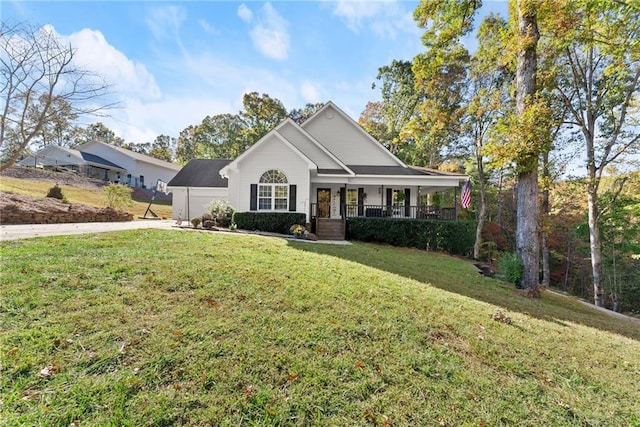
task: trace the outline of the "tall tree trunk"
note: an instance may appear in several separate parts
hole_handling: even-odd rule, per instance
[[[480,195],[480,208],[476,231],[476,237],[474,245],[473,256],[476,260],[480,259],[480,251],[482,243],[482,231],[484,227],[484,223],[486,218],[486,194],[485,177],[482,156],[480,152],[480,148],[477,148],[476,160],[478,169],[478,176]],[[476,147],[479,145],[476,142]]]
[[[549,151],[543,153],[542,162],[543,160],[542,170],[544,183],[542,195],[541,211],[542,219],[541,241],[542,251],[542,268],[543,272],[542,285],[545,287],[549,287],[550,283],[550,271],[549,248],[549,218],[548,218],[550,209],[549,192],[550,173],[549,168]]]
[[[601,275],[602,269],[602,259],[600,235],[598,221],[598,200],[597,189],[590,185],[588,186],[588,217],[590,244],[592,272],[594,300],[595,305],[599,307],[604,307],[604,294]]]
[[[484,227],[484,223],[486,218],[486,204],[485,195],[481,192],[481,203],[479,215],[477,224],[476,233],[476,239],[475,239],[473,256],[476,260],[480,259],[480,253],[482,242],[482,231]]]
[[[532,296],[538,296],[539,276],[539,261],[538,222],[539,205],[538,200],[538,175],[537,168],[531,171],[520,173],[518,178],[517,193],[516,245],[518,256],[522,264],[523,270],[521,281],[522,288],[530,291]]]
[[[502,192],[503,182],[503,168],[501,168],[499,174],[498,188],[497,201],[497,206],[496,221],[499,225],[501,229],[505,229],[502,223],[502,214],[503,196]]]
[[[538,159],[537,153],[531,153],[519,161],[519,167],[523,170],[518,175],[517,198],[516,243],[517,253],[523,268],[521,284],[532,296],[538,296],[539,274],[539,265],[538,218],[539,214]],[[518,38],[520,46],[518,53],[516,75],[516,114],[523,116],[536,94],[537,44],[539,37],[536,8],[535,2],[530,0],[517,0],[517,7],[519,34]]]
[[[565,274],[564,278],[563,291],[567,291],[568,287],[569,273],[570,273],[572,256],[572,237],[568,236],[567,243],[567,250],[565,266]]]

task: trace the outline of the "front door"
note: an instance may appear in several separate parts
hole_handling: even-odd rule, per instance
[[[319,188],[317,191],[317,217],[322,218],[329,218],[331,214],[331,189]]]

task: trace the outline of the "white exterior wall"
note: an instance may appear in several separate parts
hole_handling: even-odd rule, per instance
[[[36,156],[37,164],[50,165],[75,165],[80,166],[84,164],[84,160],[78,155],[76,155],[56,146],[48,146],[39,151]],[[32,162],[29,166],[33,166],[33,157],[31,157]]]
[[[342,169],[338,162],[333,159],[298,129],[294,128],[291,124],[288,124],[280,128],[278,132],[282,135],[297,148],[317,165],[318,168],[323,169]]]
[[[144,175],[144,184],[146,188],[152,189],[156,188],[157,180],[160,179],[166,183],[170,181],[176,175],[178,171],[172,171],[162,167],[153,164],[140,161],[136,161],[136,173],[131,175],[139,177]]]
[[[237,190],[237,199],[230,203],[239,211],[250,211],[250,190],[251,184],[258,184],[260,178],[265,171],[273,169],[281,170],[287,177],[289,185],[296,184],[296,212],[309,214],[310,172],[307,162],[275,136],[271,137],[255,148],[251,155],[241,160],[238,164],[240,171],[236,180],[229,176],[230,191]],[[239,187],[234,189],[231,184],[235,181]]]
[[[120,182],[127,184],[133,187],[140,187],[140,176],[144,176],[144,184],[146,188],[154,189],[158,179],[168,182],[176,175],[180,168],[177,164],[174,169],[168,168],[138,160],[123,153],[104,144],[94,144],[90,143],[82,146],[82,151],[102,157],[123,168],[128,172],[121,174]],[[127,182],[127,174],[131,174],[131,182]],[[114,179],[110,175],[110,179]]]
[[[227,188],[213,187],[190,187],[187,192],[187,187],[168,187],[168,191],[172,192],[172,215],[173,219],[181,218],[187,222],[192,218],[200,216],[207,211],[208,204],[215,200],[228,200],[228,194]]]
[[[348,121],[337,111],[333,108],[329,107],[321,114],[307,122],[303,123],[302,127],[346,165],[382,165],[396,166],[401,165],[379,143],[368,137],[365,132],[358,128],[358,124]]]
[[[238,171],[232,170],[228,170],[228,191],[227,198],[228,196],[228,201],[234,209],[240,211],[241,209],[239,208],[240,204],[239,191],[239,176]]]

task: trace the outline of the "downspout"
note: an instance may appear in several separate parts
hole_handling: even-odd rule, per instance
[[[189,223],[191,219],[190,216],[190,200],[189,189],[188,185],[186,189],[187,201],[187,210],[186,208],[187,214],[187,220]]]

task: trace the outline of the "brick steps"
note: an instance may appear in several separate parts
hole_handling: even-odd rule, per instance
[[[318,218],[316,224],[316,234],[318,239],[325,240],[344,240],[345,236],[345,221],[342,219]]]

